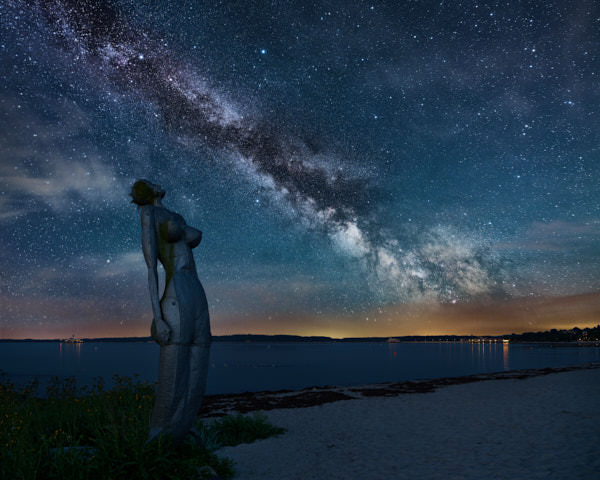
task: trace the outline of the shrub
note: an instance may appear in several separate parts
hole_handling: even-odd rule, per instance
[[[231,416],[205,425],[199,421],[197,427],[207,449],[190,439],[185,441],[177,450],[171,448],[167,436],[147,444],[149,419],[154,399],[154,386],[131,378],[114,376],[115,386],[107,391],[101,378],[92,385],[78,389],[73,378],[62,379],[54,378],[47,387],[44,399],[36,396],[39,385],[37,380],[20,387],[9,381],[5,374],[0,374],[0,478],[45,479],[150,479],[154,478],[175,479],[195,479],[208,478],[214,470],[222,479],[233,478],[232,460],[217,457],[213,451],[219,446],[234,445],[279,433],[283,431],[268,424],[264,416],[245,417],[241,415]]]

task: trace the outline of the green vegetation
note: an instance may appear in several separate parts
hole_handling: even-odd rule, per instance
[[[200,432],[202,441],[209,450],[213,450],[225,446],[234,446],[243,443],[251,443],[258,439],[263,439],[284,433],[285,429],[271,425],[263,414],[256,413],[251,416],[245,416],[241,414],[226,416],[207,425],[202,425],[196,428]]]
[[[215,456],[214,450],[222,446],[251,442],[257,439],[279,434],[284,431],[269,424],[264,416],[230,416],[205,424],[199,420],[195,427],[204,443],[202,448],[191,438],[176,450],[170,448],[168,437],[147,444],[149,419],[154,399],[154,386],[131,378],[114,376],[115,386],[108,391],[100,379],[91,387],[78,388],[73,378],[62,380],[56,378],[47,386],[45,399],[36,396],[39,385],[37,380],[18,388],[1,373],[0,378],[0,478],[37,479],[187,479],[204,479],[218,474],[223,479],[233,478],[232,460]]]

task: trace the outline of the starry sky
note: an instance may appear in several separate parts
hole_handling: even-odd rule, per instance
[[[600,4],[594,0],[473,2],[469,1],[176,1],[6,0],[0,6],[0,338],[147,336],[152,315],[141,248],[139,213],[127,194],[138,177],[161,184],[167,193],[163,203],[203,232],[203,243],[194,251],[199,274],[209,301],[213,334],[249,333],[323,335],[334,337],[451,334],[496,334],[600,324]]]

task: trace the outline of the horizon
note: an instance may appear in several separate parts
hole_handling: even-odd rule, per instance
[[[268,334],[236,333],[223,335],[213,335],[213,337],[221,338],[237,336],[240,337],[248,336],[267,337],[287,337],[310,338],[324,338],[334,340],[388,339],[391,338],[416,338],[439,337],[457,337],[466,338],[470,337],[477,338],[495,338],[532,333],[536,334],[543,333],[553,330],[562,331],[568,331],[576,329],[582,330],[600,327],[600,324],[589,327],[581,327],[575,326],[569,329],[555,329],[540,331],[514,332],[497,335],[476,335],[472,334],[468,335],[441,334],[421,335],[393,335],[388,337],[384,336],[362,337],[334,337],[311,335],[304,336],[299,335],[272,333]],[[154,341],[150,336],[136,337],[75,337],[75,339],[88,341],[114,339],[120,340],[129,339],[141,339],[150,341]],[[61,341],[69,339],[73,337],[63,337],[61,338],[0,338],[0,342],[3,341]]]
[[[424,303],[413,305],[388,306],[386,310],[379,309],[380,327],[376,326],[378,317],[371,317],[372,324],[360,330],[355,330],[354,334],[336,335],[334,326],[328,335],[322,327],[323,319],[312,319],[312,325],[319,325],[314,331],[284,330],[274,333],[273,325],[279,321],[275,318],[264,327],[241,333],[214,328],[217,322],[213,322],[213,336],[242,335],[295,335],[304,337],[317,336],[329,337],[333,339],[356,338],[383,338],[407,336],[497,336],[547,331],[552,329],[567,330],[574,328],[593,328],[600,322],[600,292],[593,293],[563,297],[513,299],[511,302],[480,304],[450,304]],[[81,333],[88,329],[88,325],[74,324],[81,329],[70,331],[63,329],[61,335],[57,336],[50,334],[40,337],[29,336],[23,333],[17,336],[6,336],[4,328],[0,328],[0,339],[23,339],[52,340],[68,338],[73,335],[77,338],[144,338],[150,335],[149,325],[141,325],[130,334],[98,334],[91,336]],[[391,320],[386,322],[388,316],[395,316],[396,321],[402,316],[411,320],[402,331],[390,326]],[[426,326],[416,330],[413,326],[416,315],[421,315],[420,324]],[[512,318],[514,328],[503,329],[509,316]],[[463,318],[458,328],[454,325],[456,316]],[[465,330],[464,324],[470,324],[473,328]],[[345,323],[343,318],[338,328],[343,328]],[[450,330],[448,324],[453,325],[454,330]],[[301,323],[308,324],[308,318]]]

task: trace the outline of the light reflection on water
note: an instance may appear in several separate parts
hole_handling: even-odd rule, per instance
[[[522,344],[437,342],[417,343],[229,343],[214,342],[211,351],[211,362],[207,387],[207,394],[302,388],[310,386],[339,385],[353,385],[382,382],[458,376],[530,368],[556,367],[600,361],[600,347],[557,347]],[[154,343],[114,343],[94,342],[75,344],[53,343],[0,343],[0,370],[4,370],[13,382],[25,382],[36,376],[43,382],[54,376],[75,376],[80,385],[91,382],[95,377],[103,377],[110,386],[113,373],[123,376],[138,374],[141,380],[155,381],[157,375],[159,347]]]
[[[76,358],[77,362],[79,362],[81,355],[81,349],[82,343],[67,343],[59,342],[59,356],[62,363],[63,359],[63,351],[66,358],[70,360],[70,358]]]

